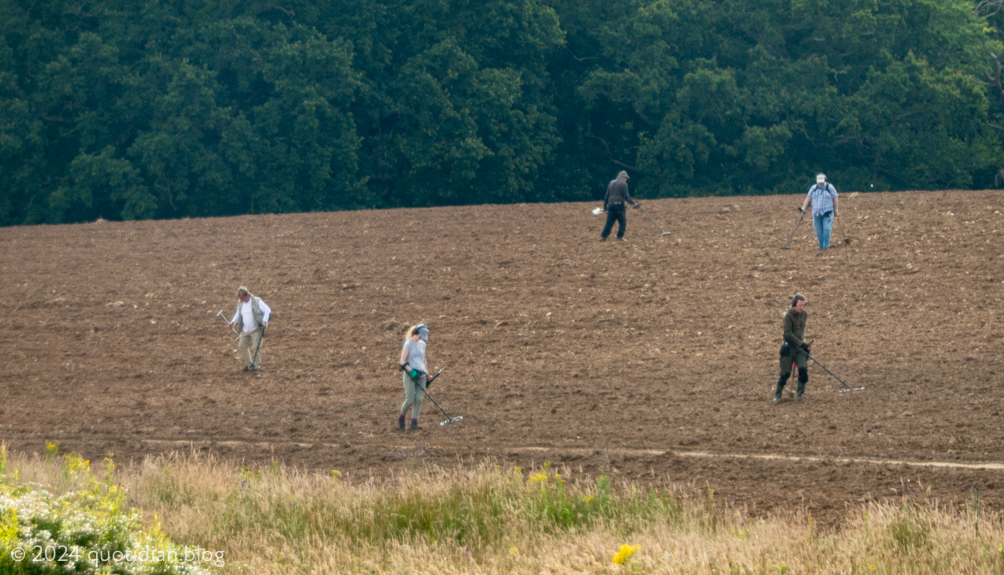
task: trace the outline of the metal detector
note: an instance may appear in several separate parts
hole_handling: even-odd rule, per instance
[[[660,230],[662,236],[667,236],[671,234],[671,232],[667,232],[663,230],[659,224],[650,216],[645,211],[640,204],[635,204],[635,208],[636,207],[643,212],[642,213]]]
[[[801,347],[795,346],[793,348],[806,355],[811,360],[824,369],[828,373],[844,385],[846,389],[839,390],[839,393],[844,393],[860,391],[864,390],[864,387],[852,387],[840,378]]]
[[[261,326],[261,331],[252,362],[252,368],[253,370],[258,363],[258,356],[262,341],[264,336],[265,330],[265,325]],[[260,366],[256,369],[260,370]]]
[[[439,405],[431,395],[430,396],[424,388],[423,391],[424,395],[430,399],[443,413],[448,418],[439,424],[443,426],[454,423],[458,423],[463,420],[463,416],[452,417]],[[443,371],[441,368],[437,373],[427,380],[426,388],[433,382]]]
[[[851,240],[847,238],[844,232],[844,229],[842,225],[842,219],[840,218],[835,218],[840,229],[843,240],[844,245],[850,245],[851,241]]]
[[[795,227],[789,236],[788,240],[785,244],[781,249],[791,249],[787,246],[789,246],[791,240],[794,234],[797,230],[806,212],[803,210],[798,210],[801,211],[801,215]]]

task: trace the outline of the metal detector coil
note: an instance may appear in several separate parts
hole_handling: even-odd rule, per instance
[[[592,210],[592,215],[597,216],[603,213],[604,212],[603,208],[599,207],[596,208]]]
[[[814,357],[806,351],[795,345],[792,349],[797,352],[805,354],[807,358],[817,364],[829,374],[836,379],[842,384],[844,385],[845,389],[839,390],[839,393],[844,393],[862,391],[866,388],[862,387],[852,387],[821,363]]]
[[[671,232],[664,231],[658,223],[644,210],[640,204],[635,204],[635,207],[641,210],[641,211],[660,231],[662,236],[666,236],[671,235]]]

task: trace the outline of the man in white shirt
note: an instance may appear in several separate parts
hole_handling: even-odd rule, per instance
[[[239,341],[239,349],[245,365],[245,371],[260,371],[260,344],[264,330],[268,323],[271,311],[270,307],[260,298],[249,293],[245,287],[241,286],[238,290],[238,302],[236,311],[230,323],[231,326],[237,326],[240,334]]]

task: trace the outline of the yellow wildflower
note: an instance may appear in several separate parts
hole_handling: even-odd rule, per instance
[[[17,539],[19,532],[19,523],[17,514],[15,509],[11,506],[6,508],[0,515],[0,541],[8,541],[12,542]]]
[[[640,549],[641,545],[634,546],[623,544],[618,552],[614,555],[612,560],[614,564],[624,564],[627,559],[636,551]]]

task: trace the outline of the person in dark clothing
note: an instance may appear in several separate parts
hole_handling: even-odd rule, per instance
[[[601,241],[605,241],[611,233],[615,220],[618,224],[617,239],[623,241],[627,223],[625,203],[629,203],[636,209],[640,206],[630,196],[627,183],[629,177],[626,171],[621,171],[614,180],[609,183],[604,200],[603,208],[607,215],[606,223],[601,234]]]
[[[783,342],[780,352],[780,375],[776,385],[774,400],[775,405],[780,402],[784,387],[792,372],[793,363],[798,369],[798,376],[797,399],[804,399],[805,384],[808,380],[807,364],[810,347],[804,340],[804,332],[808,313],[804,310],[807,303],[804,295],[796,293],[792,300],[791,306],[784,315],[783,322]],[[798,347],[801,351],[794,349]]]

